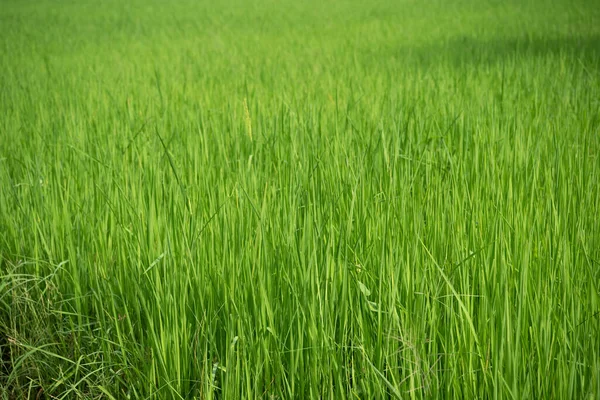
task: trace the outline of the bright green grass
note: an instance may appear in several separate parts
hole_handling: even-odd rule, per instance
[[[399,398],[597,399],[600,395],[600,12],[596,1],[412,1],[224,1],[216,5],[210,1],[1,1],[0,6],[0,277],[1,398],[105,398],[218,399]]]

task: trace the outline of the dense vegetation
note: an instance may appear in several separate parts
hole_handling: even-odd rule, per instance
[[[490,0],[272,1],[53,1],[1,0],[0,5],[0,389],[1,398],[162,398],[166,399],[415,398],[597,399],[600,393],[600,12],[597,1]]]

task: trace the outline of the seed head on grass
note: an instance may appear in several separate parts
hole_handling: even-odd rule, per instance
[[[247,99],[248,98],[244,98],[243,104],[244,110],[244,116],[246,128],[247,133],[250,140],[251,141],[253,141],[252,128],[252,122],[248,106]]]

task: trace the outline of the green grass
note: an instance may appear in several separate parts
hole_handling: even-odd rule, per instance
[[[395,398],[598,399],[600,392],[600,8],[594,1],[440,1],[222,1],[58,1],[0,1],[0,394],[1,398],[216,399]]]

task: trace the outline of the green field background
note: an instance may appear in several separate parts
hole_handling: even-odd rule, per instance
[[[479,1],[474,0],[220,1],[56,1],[0,0],[0,395],[2,399],[152,399],[300,399],[317,398],[598,399],[600,395],[600,2],[579,0]]]

